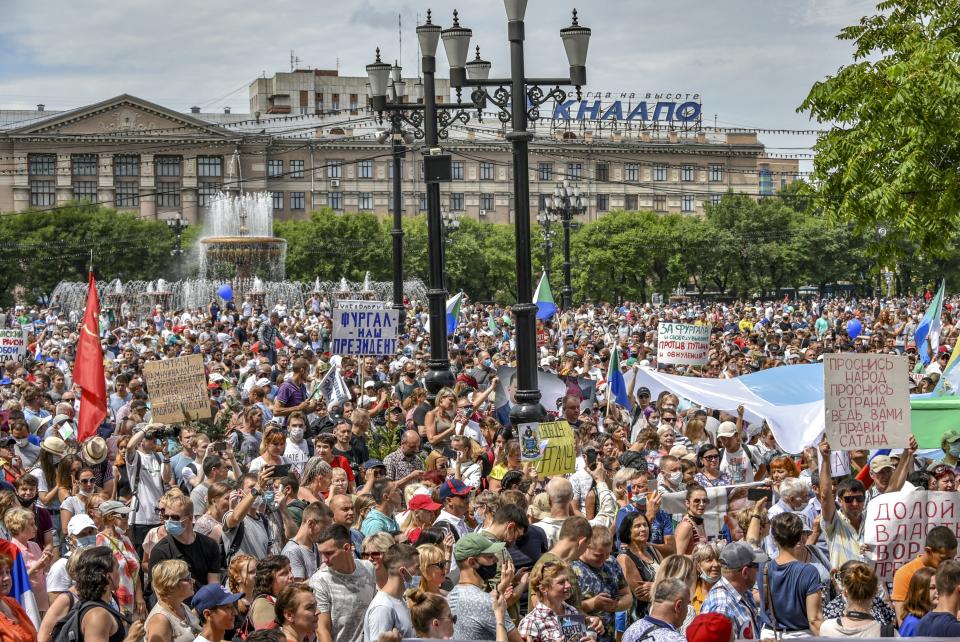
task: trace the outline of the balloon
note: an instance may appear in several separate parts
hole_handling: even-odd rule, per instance
[[[231,301],[233,298],[233,293],[232,284],[227,283],[220,286],[217,292],[220,297],[225,301]]]
[[[861,322],[857,319],[851,319],[847,324],[846,329],[849,336],[851,340],[856,339],[860,334],[862,330],[862,326]]]

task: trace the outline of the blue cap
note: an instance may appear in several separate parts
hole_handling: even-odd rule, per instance
[[[220,584],[212,583],[204,586],[192,597],[191,604],[200,615],[206,610],[235,603],[239,600],[244,597],[244,593],[231,593],[225,590]]]
[[[370,459],[363,463],[363,470],[369,470],[373,468],[380,467],[385,467],[385,464],[381,460],[375,459]]]
[[[12,380],[8,377],[3,377],[0,381],[0,386],[7,386],[12,384]]]
[[[471,487],[466,485],[461,481],[454,478],[448,478],[438,487],[438,495],[441,502],[453,496],[467,496],[474,489]]]

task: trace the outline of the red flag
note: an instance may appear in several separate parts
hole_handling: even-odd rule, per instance
[[[73,381],[82,388],[78,425],[78,441],[82,442],[94,435],[106,415],[107,397],[104,372],[103,355],[99,334],[99,304],[94,275],[91,269],[89,275],[88,296],[78,344],[73,375]]]

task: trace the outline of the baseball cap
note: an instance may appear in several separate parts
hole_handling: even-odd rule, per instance
[[[896,465],[890,457],[886,455],[876,455],[870,463],[870,471],[873,473],[877,473],[884,469],[888,468],[892,469],[896,468]]]
[[[700,642],[729,642],[733,632],[732,621],[724,615],[716,612],[698,614],[687,627],[686,634],[688,640]]]
[[[212,583],[202,587],[193,597],[190,604],[201,614],[206,610],[228,605],[235,603],[244,597],[245,593],[231,593],[227,591],[218,583]]]
[[[442,509],[442,505],[433,501],[430,495],[426,494],[419,494],[413,496],[408,505],[409,510],[425,510],[434,511]]]
[[[473,490],[472,487],[465,485],[462,481],[455,479],[448,479],[439,486],[438,493],[440,500],[443,501],[453,496],[466,496]]]
[[[91,527],[97,529],[96,525],[90,516],[84,513],[80,513],[73,516],[68,523],[68,535],[77,536],[83,531]]]
[[[101,503],[100,508],[101,515],[104,517],[111,515],[125,515],[131,513],[131,508],[122,502],[114,500],[109,500]]]
[[[0,437],[0,447],[4,448],[13,447],[16,443],[16,439],[9,437]]]
[[[478,533],[468,533],[460,537],[460,538],[455,544],[453,550],[454,557],[458,562],[473,557],[484,555],[494,555],[499,553],[505,548],[505,544],[501,542],[493,542],[485,536]]]
[[[717,432],[717,438],[723,437],[725,438],[735,436],[737,433],[737,428],[735,423],[731,421],[723,421],[719,426]]]
[[[955,474],[953,468],[941,462],[934,462],[927,466],[927,472],[931,473],[936,479],[947,474]]]
[[[769,557],[763,552],[755,549],[747,543],[743,542],[733,542],[721,548],[720,557],[721,566],[728,569],[737,570],[747,566],[758,564],[769,561]]]
[[[363,465],[364,470],[369,470],[373,468],[380,467],[385,467],[385,464],[381,460],[375,459],[368,459]]]
[[[257,387],[263,387],[272,386],[271,382],[267,377],[262,377],[257,379],[253,384]]]
[[[942,442],[952,443],[960,439],[960,432],[955,430],[951,430],[944,433],[942,437]]]

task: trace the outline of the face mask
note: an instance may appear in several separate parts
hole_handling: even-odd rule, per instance
[[[304,428],[289,428],[288,434],[290,439],[296,442],[300,441],[303,437],[304,433]]]
[[[949,449],[949,455],[956,457],[960,457],[960,441],[950,444]]]
[[[703,572],[700,572],[700,579],[709,585],[715,584],[720,578],[720,575],[714,578]]]
[[[677,487],[681,484],[683,475],[682,471],[676,471],[676,472],[669,474],[667,478],[671,486]]]
[[[25,507],[29,507],[36,502],[37,498],[35,495],[33,498],[28,499],[21,497],[18,494],[17,498],[21,505]]]
[[[181,521],[169,520],[164,520],[164,527],[168,534],[174,537],[178,536],[184,532],[185,528]]]
[[[96,535],[90,535],[75,538],[77,542],[76,547],[77,550],[92,547],[96,545]]]
[[[410,579],[405,582],[405,589],[410,590],[418,588],[420,584],[420,574],[410,575]]]
[[[495,578],[497,571],[497,563],[486,565],[482,565],[478,564],[477,569],[477,573],[484,582],[490,581]]]
[[[275,498],[275,491],[270,490],[263,493],[263,501],[267,506],[271,506],[274,502]]]
[[[474,519],[477,524],[483,524],[484,520],[484,512],[480,509],[475,510],[473,515]]]
[[[29,443],[28,439],[26,438],[19,438],[15,440],[17,446],[22,447],[20,448],[26,447]]]

